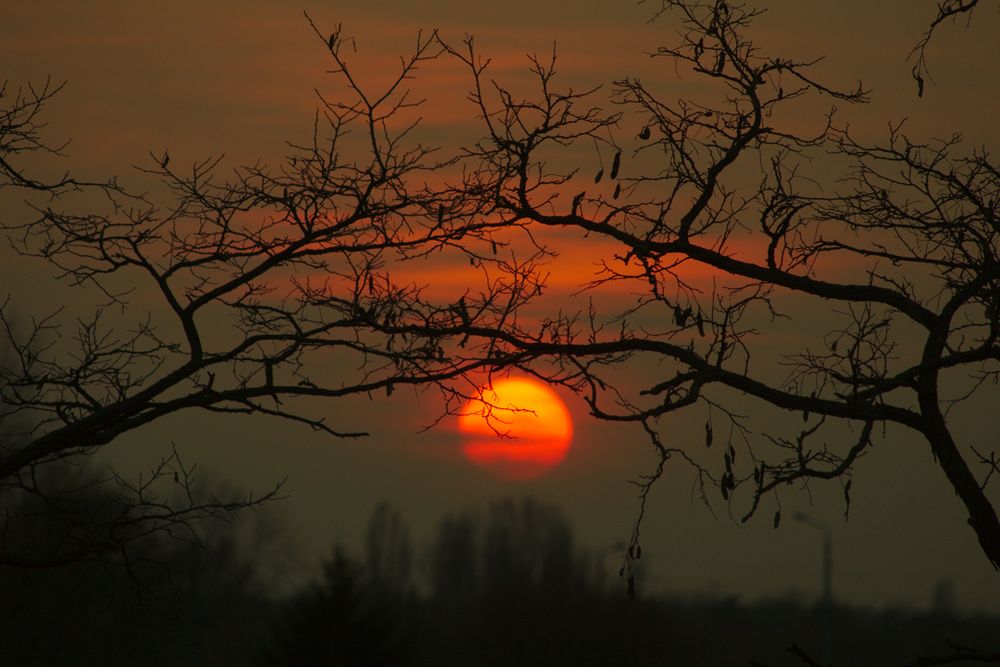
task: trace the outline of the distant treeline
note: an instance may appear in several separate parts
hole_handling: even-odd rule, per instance
[[[203,523],[200,544],[155,533],[139,545],[132,561],[110,564],[98,558],[50,568],[0,567],[0,665],[499,665],[804,665],[786,649],[794,642],[819,658],[827,631],[833,639],[833,665],[903,665],[919,656],[947,653],[949,641],[996,651],[1000,642],[1000,617],[834,608],[831,614],[790,599],[749,604],[733,599],[677,599],[644,595],[630,601],[616,572],[615,554],[591,554],[575,545],[572,528],[558,510],[530,499],[508,500],[443,518],[428,548],[415,550],[400,514],[382,504],[369,521],[363,555],[334,548],[318,579],[291,594],[277,595],[260,561],[275,549],[264,534],[251,541],[233,525],[220,522]],[[38,541],[45,542],[61,524],[46,525],[43,517],[33,524]]]

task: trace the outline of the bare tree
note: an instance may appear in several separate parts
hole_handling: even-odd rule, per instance
[[[764,55],[746,36],[757,11],[725,0],[662,0],[658,12],[679,18],[680,41],[654,54],[706,84],[704,97],[671,101],[653,84],[626,78],[615,83],[609,112],[594,90],[559,89],[554,58],[531,60],[539,92],[526,98],[492,80],[471,39],[460,45],[421,35],[388,88],[370,92],[354,77],[348,61],[352,39],[317,31],[348,94],[341,101],[324,100],[311,144],[291,146],[290,158],[276,169],[254,163],[223,179],[218,159],[181,171],[165,152],[146,170],[167,189],[167,205],[127,194],[115,183],[45,182],[24,176],[6,139],[1,142],[6,187],[43,194],[31,221],[3,223],[21,253],[52,264],[68,282],[104,296],[107,307],[78,318],[73,351],[52,341],[64,327],[45,317],[19,335],[9,315],[1,315],[16,361],[0,378],[5,419],[28,417],[22,440],[0,452],[0,479],[19,479],[43,463],[100,447],[125,432],[186,409],[279,416],[341,437],[359,435],[297,411],[291,397],[345,397],[429,383],[454,401],[468,373],[515,366],[578,391],[598,418],[643,424],[661,461],[641,487],[642,501],[671,458],[691,462],[704,491],[743,505],[746,520],[773,498],[777,526],[783,484],[838,479],[849,507],[852,468],[885,428],[904,429],[923,437],[966,510],[986,557],[1000,567],[1000,527],[988,485],[998,470],[997,454],[957,443],[946,416],[949,407],[999,377],[998,172],[985,148],[963,151],[959,137],[922,142],[893,125],[883,145],[860,141],[837,122],[832,110],[804,130],[802,115],[818,100],[860,105],[869,95],[860,84],[842,90],[819,81],[809,60]],[[466,64],[485,137],[450,157],[417,141],[409,79],[424,62],[446,54]],[[639,296],[616,310],[596,304],[534,320],[518,314],[542,292],[545,281],[537,257],[552,253],[533,233],[535,229],[576,230],[608,249],[589,294],[623,286]],[[417,285],[394,282],[389,267],[438,253],[457,253],[485,271],[484,285],[452,303],[432,303]],[[799,352],[770,359],[758,333],[800,319],[803,299],[834,319]],[[706,454],[662,442],[657,421],[665,415],[700,404],[708,409],[705,431]],[[771,423],[759,430],[740,409],[741,396],[803,416],[800,428]],[[35,117],[47,94],[13,103],[3,137],[36,137]],[[97,188],[108,196],[109,213],[75,213],[59,208],[62,192]],[[134,323],[129,291],[145,285],[161,307]],[[522,257],[498,232],[522,231],[535,242]],[[709,268],[715,283],[701,285],[686,272],[695,265]],[[626,565],[639,556],[640,511]],[[624,384],[621,369],[643,370]],[[595,174],[578,166],[591,155]]]
[[[465,328],[469,335],[499,350],[509,362],[577,391],[600,419],[642,423],[661,459],[657,470],[640,484],[642,501],[669,459],[683,459],[694,465],[704,493],[743,505],[738,515],[748,521],[771,497],[774,526],[781,522],[779,489],[794,482],[836,480],[849,508],[852,469],[885,429],[921,436],[966,510],[985,557],[1000,568],[1000,525],[988,485],[998,471],[997,453],[957,441],[947,411],[969,395],[990,391],[1000,377],[1000,178],[986,148],[964,149],[959,136],[920,142],[893,124],[884,143],[862,142],[837,121],[832,109],[803,131],[803,113],[821,99],[859,105],[869,98],[861,83],[841,91],[812,75],[814,61],[766,55],[746,36],[759,11],[725,0],[663,0],[660,12],[680,20],[680,41],[655,52],[679,72],[706,82],[702,98],[674,100],[636,78],[615,82],[612,112],[601,111],[592,91],[559,90],[552,62],[532,61],[539,92],[523,99],[488,78],[487,66],[470,41],[448,50],[467,64],[474,82],[471,96],[485,122],[485,137],[465,152],[485,211],[511,225],[577,230],[605,254],[587,293],[597,298],[607,286],[634,290],[635,300],[617,308],[591,306],[497,329]],[[698,404],[708,409],[705,432],[706,454],[661,440],[659,419]],[[790,322],[801,349],[768,356],[766,334]],[[798,423],[767,418],[758,428],[744,410],[745,399],[802,416]],[[594,170],[553,168],[590,151]],[[626,565],[639,556],[640,511]],[[709,268],[711,278],[698,283],[689,269]],[[623,368],[638,371],[622,381]]]
[[[346,92],[336,100],[321,99],[311,144],[291,145],[288,160],[274,168],[258,163],[223,172],[221,157],[203,160],[185,168],[163,151],[142,172],[160,183],[152,194],[131,195],[115,181],[94,184],[66,176],[48,182],[28,175],[21,154],[61,153],[41,139],[40,113],[59,87],[49,86],[0,98],[0,188],[27,193],[31,215],[20,221],[7,216],[0,223],[19,254],[49,263],[63,281],[102,302],[89,313],[73,307],[16,322],[7,299],[0,311],[0,325],[13,359],[0,370],[0,422],[24,427],[0,447],[0,479],[4,485],[35,493],[36,468],[97,449],[121,435],[170,414],[196,409],[217,413],[273,415],[343,438],[365,435],[301,412],[289,398],[391,394],[396,387],[434,383],[453,393],[447,382],[495,362],[489,356],[460,349],[463,325],[498,326],[533,287],[531,272],[510,264],[480,292],[459,303],[432,304],[423,297],[422,286],[393,280],[392,267],[436,253],[454,253],[478,266],[503,263],[489,234],[495,225],[476,217],[478,198],[433,189],[427,175],[454,164],[415,138],[419,101],[407,86],[420,66],[443,53],[436,34],[420,35],[395,77],[381,90],[367,90],[354,76],[347,60],[353,44],[338,28],[330,35],[317,33]],[[152,476],[185,485],[186,471],[172,456]],[[92,208],[81,212],[80,196],[103,193],[104,207],[87,200]],[[190,519],[207,507],[197,502],[175,518]],[[428,335],[386,330],[408,326],[434,332]],[[148,509],[139,486],[134,510]],[[209,511],[233,509],[229,504],[209,503]],[[148,310],[133,301],[154,299]]]
[[[365,561],[371,577],[381,585],[398,592],[406,590],[412,583],[413,548],[408,528],[398,511],[383,501],[377,505],[370,518],[365,537]]]

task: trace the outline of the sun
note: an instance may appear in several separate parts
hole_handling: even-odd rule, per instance
[[[458,420],[459,431],[464,435],[463,453],[470,462],[488,469],[499,477],[514,480],[525,480],[539,477],[563,461],[570,447],[572,436],[572,421],[568,410],[559,396],[546,385],[526,377],[510,377],[497,380],[489,387],[481,389],[478,397],[467,402]]]

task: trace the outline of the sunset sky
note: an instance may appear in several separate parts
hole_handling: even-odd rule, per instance
[[[525,81],[526,53],[549,54],[557,43],[561,80],[581,89],[631,75],[657,86],[664,97],[689,94],[700,85],[647,54],[675,36],[670,16],[648,23],[656,4],[586,0],[480,2],[383,0],[169,2],[43,0],[6,6],[0,24],[0,57],[10,87],[51,79],[68,85],[46,108],[47,134],[54,143],[69,139],[68,157],[43,168],[98,179],[114,175],[137,189],[150,188],[149,179],[132,169],[166,150],[181,165],[224,152],[228,164],[281,161],[288,142],[308,141],[319,92],[330,98],[342,93],[322,41],[312,33],[302,11],[325,30],[340,22],[358,46],[352,61],[360,78],[377,84],[412,46],[418,31],[437,29],[454,44],[473,33],[481,55],[493,58],[492,77],[511,82]],[[307,577],[336,539],[357,546],[371,509],[383,499],[400,508],[418,540],[427,540],[440,516],[509,495],[530,494],[563,508],[583,544],[607,555],[608,571],[617,571],[620,556],[614,545],[628,538],[638,503],[629,482],[655,467],[655,455],[640,428],[596,422],[578,398],[562,393],[573,421],[573,445],[564,461],[546,474],[526,480],[498,477],[465,460],[455,419],[423,432],[443,411],[436,395],[400,391],[388,398],[307,403],[310,412],[326,414],[345,429],[371,431],[371,438],[346,442],[266,418],[234,419],[191,413],[165,420],[123,437],[108,449],[110,458],[129,470],[157,458],[171,442],[215,479],[243,489],[263,488],[286,476],[288,526],[305,556],[301,570]],[[882,137],[888,123],[905,117],[912,135],[942,137],[961,131],[970,146],[998,146],[1000,62],[995,55],[1000,16],[988,6],[975,14],[971,27],[944,25],[928,53],[934,81],[918,100],[906,57],[934,12],[935,2],[803,2],[771,1],[754,34],[764,49],[809,58],[824,56],[817,74],[850,88],[859,78],[874,91],[871,105],[843,110],[844,118],[861,137]],[[1000,578],[983,557],[957,500],[922,442],[893,430],[857,468],[850,519],[844,522],[840,485],[814,485],[811,491],[783,495],[787,518],[799,510],[830,525],[834,538],[834,594],[841,600],[862,604],[927,606],[938,582],[951,581],[962,608],[1000,610]],[[795,592],[807,598],[818,596],[820,535],[810,527],[789,520],[776,532],[766,514],[743,526],[714,498],[715,515],[698,500],[689,468],[670,469],[652,494],[643,538],[651,588],[667,592],[765,597]],[[469,76],[453,62],[441,61],[423,67],[411,86],[424,103],[422,137],[452,149],[480,130],[467,96]],[[30,313],[69,300],[71,292],[49,280],[48,269],[13,255],[0,247],[0,300],[10,291],[16,312]],[[572,295],[593,273],[603,249],[567,234],[550,269],[551,304],[578,304]],[[959,431],[968,441],[996,445],[998,392],[993,386],[968,404]],[[448,287],[466,279],[466,267],[431,263],[406,267],[407,275],[448,297]],[[702,448],[704,413],[696,410],[661,422],[664,440]],[[763,345],[773,353],[798,341],[793,328],[772,332]],[[804,302],[801,322],[822,315]]]

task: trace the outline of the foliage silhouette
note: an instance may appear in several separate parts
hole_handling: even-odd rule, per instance
[[[630,601],[617,586],[608,585],[592,554],[575,546],[573,530],[557,509],[536,500],[507,498],[490,503],[484,511],[465,511],[443,517],[425,553],[426,586],[417,579],[389,589],[373,576],[374,568],[338,549],[326,563],[321,581],[294,595],[286,604],[266,664],[404,664],[523,665],[579,664],[584,665],[802,665],[800,658],[785,649],[793,641],[806,656],[822,644],[825,609],[789,599],[744,604],[735,599],[675,598],[644,595]],[[989,647],[1000,622],[995,616],[961,617],[942,611],[919,613],[903,610],[870,611],[837,606],[832,617],[837,630],[836,664],[879,666],[913,664],[914,655],[943,656],[948,643]],[[382,504],[373,515],[369,529],[398,514]],[[547,576],[558,571],[567,574],[554,579]]]
[[[263,665],[411,665],[414,650],[411,637],[407,635],[402,615],[410,609],[402,592],[379,585],[361,564],[347,556],[342,550],[336,549],[331,557],[324,563],[322,580],[289,601],[279,623],[278,629],[266,651]]]
[[[372,574],[378,568],[335,549],[317,580],[291,595],[278,595],[258,559],[262,550],[217,521],[204,524],[202,545],[182,545],[155,532],[146,553],[159,564],[145,580],[147,596],[135,596],[135,576],[93,560],[56,568],[23,569],[0,565],[0,643],[5,661],[20,665],[326,664],[601,665],[613,664],[656,665],[671,663],[711,666],[741,664],[788,666],[805,664],[784,648],[794,641],[807,656],[821,643],[821,610],[792,599],[745,603],[732,599],[658,597],[649,593],[630,601],[618,587],[610,586],[585,550],[550,546],[574,542],[572,531],[556,509],[536,501],[506,499],[492,504],[483,512],[464,511],[444,519],[421,561],[428,566],[424,583],[418,573],[392,587]],[[835,665],[953,664],[915,661],[914,656],[948,656],[950,639],[956,646],[988,648],[995,640],[1000,618],[940,612],[835,608],[838,642]],[[559,590],[541,578],[514,582],[487,569],[487,541],[507,553],[514,538],[534,536],[518,547],[521,562],[557,564],[576,575],[570,590]],[[465,565],[478,583],[463,590],[433,585],[434,572],[445,572],[471,552],[478,553]],[[274,533],[273,539],[289,550],[288,541]],[[385,506],[382,517],[399,514]]]
[[[272,585],[259,553],[236,532],[233,524],[216,521],[201,524],[196,534],[185,525],[184,540],[172,539],[167,532],[153,531],[131,538],[126,560],[113,560],[100,553],[74,557],[53,568],[46,560],[39,566],[27,568],[19,564],[0,564],[0,645],[4,663],[22,665],[148,665],[249,663],[256,659],[262,647],[257,640],[272,621]],[[7,537],[17,539],[22,552],[43,554],[48,558],[63,551],[51,541],[67,542],[86,527],[108,528],[106,513],[120,509],[120,499],[114,496],[113,487],[96,483],[101,477],[79,466],[73,469],[48,467],[46,475],[62,477],[50,481],[51,492],[43,497],[5,498],[7,516],[31,516],[31,522],[20,523]],[[68,488],[74,501],[71,528],[65,509],[60,505]],[[269,540],[282,540],[282,532],[268,526]],[[80,498],[79,489],[87,489],[87,497]],[[122,530],[125,522],[116,523],[114,530]]]

